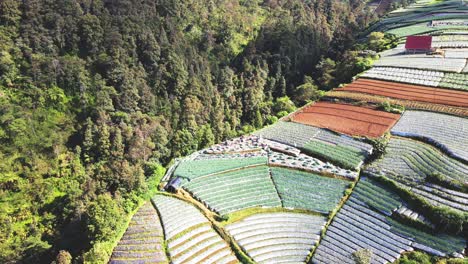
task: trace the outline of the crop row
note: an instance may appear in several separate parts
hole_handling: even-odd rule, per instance
[[[276,262],[280,260],[298,262],[304,262],[315,243],[319,239],[319,235],[326,221],[325,217],[296,213],[271,213],[255,214],[225,227],[228,231],[245,251],[258,263],[269,263]]]
[[[361,77],[399,82],[430,86],[438,87],[444,76],[444,72],[431,71],[414,69],[406,68],[384,67],[374,67],[362,74]]]
[[[208,208],[221,214],[226,214],[235,211],[251,207],[280,207],[281,203],[273,183],[269,175],[269,171],[267,166],[261,166],[257,167],[239,170],[233,172],[223,173],[207,177],[201,177],[184,184],[183,188],[193,194],[196,198],[204,203]]]
[[[313,263],[329,263],[330,259],[344,263],[349,263],[353,253],[361,249],[368,249],[372,251],[371,263],[379,263],[392,262],[399,257],[402,252],[411,251],[415,249],[423,250],[430,253],[442,256],[462,251],[465,246],[464,238],[451,236],[435,231],[430,233],[408,226],[389,217],[388,210],[403,202],[396,193],[368,178],[362,178],[356,187],[352,195],[334,218],[325,235],[313,256]],[[385,208],[383,210],[377,208]]]
[[[369,179],[359,181],[358,185],[359,187],[355,189],[353,193],[362,201],[371,206],[375,209],[387,215],[391,215],[394,210],[401,206],[401,202],[398,195],[394,193],[387,190],[382,186],[373,180]]]
[[[192,205],[178,199],[169,197],[162,195],[156,195],[152,200],[160,214],[164,228],[164,231],[167,242],[168,251],[171,258],[171,263],[239,263],[227,244],[211,227],[209,221]]]
[[[314,254],[313,261],[316,263],[330,263],[315,257],[333,251],[337,259],[352,259],[352,253],[358,250],[366,248],[372,251],[371,263],[381,263],[392,262],[399,257],[403,251],[411,251],[412,249],[410,245],[411,241],[405,238],[388,231],[389,227],[381,216],[376,218],[374,212],[357,199],[352,197],[341,209],[335,217],[332,223],[329,227],[324,238]]]
[[[275,166],[287,167],[289,168],[308,171],[325,174],[332,174],[351,179],[357,178],[358,174],[356,171],[349,170],[341,168],[330,163],[322,161],[304,154],[301,154],[297,157],[286,155],[281,153],[271,152],[269,155],[269,164]]]
[[[339,134],[325,129],[292,122],[279,121],[275,124],[264,128],[258,131],[254,132],[254,134],[265,138],[286,144],[300,148],[301,148],[311,140],[319,140],[328,142],[333,144],[346,146],[356,148],[363,152],[372,152],[372,146],[361,141],[348,136]]]
[[[396,175],[404,177],[403,179],[397,179],[412,183],[424,180],[426,176],[438,173],[450,179],[458,180],[463,182],[467,181],[466,175],[468,175],[468,166],[456,160],[450,158],[429,145],[411,140],[392,138],[389,143],[386,149],[386,153],[382,158],[371,165],[369,169],[379,170],[385,172],[391,172]]]
[[[359,136],[380,137],[395,123],[399,116],[395,114],[347,104],[341,104],[325,102],[317,102],[303,109],[293,116],[293,121],[303,124],[327,128],[336,132],[342,133],[354,136]]]
[[[188,179],[194,179],[203,176],[221,172],[234,169],[242,168],[248,166],[250,166],[266,164],[268,159],[266,156],[262,156],[258,157],[240,158],[218,159],[192,160],[182,161],[178,166],[174,172],[174,175],[180,177]]]
[[[437,104],[425,102],[414,101],[410,101],[402,99],[397,99],[374,95],[368,94],[351,92],[347,91],[335,91],[337,90],[327,92],[327,97],[337,99],[342,99],[359,102],[366,102],[379,104],[384,103],[389,103],[403,106],[407,109],[423,110],[435,112],[446,113],[458,116],[464,117],[468,117],[468,108],[462,107],[457,107]]]
[[[304,145],[303,149],[309,154],[328,160],[333,163],[343,168],[348,169],[357,170],[361,165],[366,157],[366,155],[358,149],[351,147],[340,145],[333,145],[329,143],[328,144],[321,141],[316,140],[312,140]]]
[[[386,81],[361,78],[337,90],[342,91],[348,91],[360,93],[364,93],[395,98],[416,101],[447,105],[463,107],[468,107],[468,93],[461,91],[449,90],[418,85],[398,83]]]
[[[402,55],[384,56],[374,63],[375,66],[388,67],[403,67],[412,68],[426,70],[445,71],[452,72],[462,72],[465,65],[465,58],[448,58],[436,57],[423,54],[410,54],[408,55]]]
[[[151,203],[145,203],[135,214],[122,238],[114,249],[109,263],[114,264],[124,264],[129,259],[142,262],[164,263],[168,263],[163,244],[163,230],[157,213]]]
[[[422,138],[431,142],[447,152],[452,156],[468,161],[468,142],[466,139],[466,129],[468,126],[468,119],[442,114],[423,111],[406,111],[395,126],[391,130],[392,134],[411,137]]]
[[[443,78],[442,79],[439,84],[439,86],[445,88],[449,88],[463,90],[468,90],[468,74],[449,73],[445,73]]]
[[[428,200],[432,204],[436,206],[446,206],[458,210],[465,212],[468,211],[468,198],[462,197],[454,194],[455,191],[451,191],[450,193],[444,191],[440,189],[434,188],[433,186],[421,185],[412,188],[411,191]],[[462,194],[464,193],[459,193]]]
[[[319,176],[310,173],[281,168],[276,168],[271,168],[272,177],[282,201],[284,207],[304,209],[325,213],[329,213],[337,204],[343,195],[344,191],[349,183],[345,181],[337,179]]]

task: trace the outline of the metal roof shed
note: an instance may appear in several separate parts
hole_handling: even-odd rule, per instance
[[[432,36],[408,36],[406,39],[405,47],[406,51],[415,52],[427,52],[432,50]]]

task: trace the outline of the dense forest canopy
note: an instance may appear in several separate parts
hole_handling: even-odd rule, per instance
[[[332,0],[211,0],[207,1],[189,0],[2,0],[0,4],[0,228],[0,262],[48,263],[57,257],[57,261],[72,258],[77,262],[98,262],[106,257],[110,241],[142,198],[153,190],[166,165],[173,159],[227,138],[242,134],[276,121],[280,117],[320,95],[320,90],[325,90],[346,81],[369,65],[372,56],[361,51],[355,40],[356,34],[376,19],[361,0],[340,1]]]

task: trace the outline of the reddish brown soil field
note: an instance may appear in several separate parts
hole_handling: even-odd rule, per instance
[[[445,89],[433,88],[425,86],[414,85],[367,79],[358,79],[352,83],[336,90],[337,91],[346,91],[370,94],[394,98],[408,100],[432,103],[462,107],[468,107],[468,92],[451,90]]]
[[[370,109],[351,105],[330,103],[326,102],[319,102],[303,109],[303,110],[292,116],[292,121],[300,123],[324,128],[350,135],[357,136],[380,137],[397,122],[400,116],[400,115]]]

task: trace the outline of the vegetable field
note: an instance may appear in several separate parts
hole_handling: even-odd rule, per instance
[[[468,161],[468,142],[467,138],[468,132],[468,119],[442,114],[420,111],[406,111],[395,126],[391,130],[392,134],[400,136],[422,138],[431,142],[452,156]]]
[[[412,251],[416,249],[440,256],[444,256],[457,252],[461,252],[465,246],[464,238],[438,233],[431,234],[408,226],[389,217],[394,209],[403,203],[398,195],[368,178],[362,178],[350,198],[334,218],[312,259],[313,263],[331,263],[353,263],[352,254],[358,250],[366,248],[372,250],[371,263],[380,263],[393,262],[400,257],[400,254],[406,251]]]
[[[201,176],[217,173],[229,170],[238,169],[249,166],[266,165],[268,158],[265,156],[258,157],[239,158],[217,159],[193,160],[184,161],[180,163],[174,172],[174,175],[188,179],[194,179]]]
[[[372,79],[378,79],[387,81],[407,83],[422,85],[427,86],[431,86],[438,87],[444,76],[443,72],[412,69],[405,68],[383,67],[374,67],[359,76]]]
[[[386,148],[386,154],[379,160],[370,165],[370,169],[373,170],[381,171],[389,177],[393,177],[395,180],[413,184],[418,182],[422,182],[429,174],[438,173],[448,178],[464,182],[468,182],[468,166],[456,160],[451,158],[429,145],[416,141],[396,138],[392,138]]]
[[[455,50],[446,50],[446,58],[444,58],[440,55],[412,54],[406,54],[404,49],[402,47],[394,50],[387,51],[381,54],[381,58],[373,64],[374,66],[385,67],[399,67],[412,68],[421,70],[442,71],[459,73],[463,71],[466,64],[466,56],[455,56],[455,54],[449,55]]]
[[[177,264],[182,263],[239,263],[226,242],[213,230],[208,220],[192,205],[178,199],[169,197],[162,195],[156,195],[152,200],[160,214],[164,228],[165,238],[166,238],[168,251],[171,258],[171,263]]]
[[[435,184],[427,183],[422,185],[416,186],[411,188],[412,192],[417,194],[425,199],[435,206],[445,206],[463,212],[468,212],[468,194],[460,192],[445,188]]]
[[[269,155],[269,164],[272,166],[276,166],[285,167],[293,169],[302,170],[318,173],[331,175],[335,175],[346,178],[351,179],[355,179],[358,177],[358,173],[355,171],[341,168],[332,164],[328,162],[324,162],[318,159],[309,156],[304,154],[301,154],[297,157],[287,155],[280,153],[275,152],[271,152]]]
[[[319,239],[321,231],[325,224],[326,220],[324,217],[297,213],[279,212],[281,213],[266,213],[249,216],[226,227],[228,231],[253,260],[257,263],[278,263],[287,262],[304,263],[309,253]]]
[[[258,167],[239,170],[231,172],[223,173],[210,176],[200,177],[184,184],[183,188],[190,192],[191,194],[206,205],[210,209],[223,215],[232,212],[251,207],[280,207],[281,203],[273,183],[269,174],[269,170],[267,166],[258,166]]]
[[[375,137],[380,137],[396,122],[399,117],[399,115],[357,106],[324,102],[319,102],[303,109],[292,117],[294,122],[325,128],[338,132],[353,135]]]
[[[272,167],[271,170],[272,177],[282,201],[284,207],[289,208],[307,209],[313,211],[327,214],[335,207],[342,197],[346,188],[349,184],[349,182],[337,179],[329,178],[316,175],[310,173],[281,168]]]
[[[468,93],[463,91],[450,90],[414,85],[397,83],[377,80],[363,79],[359,79],[341,88],[337,89],[337,91],[347,91],[370,94],[395,98],[400,99],[417,101],[454,106],[461,107],[468,107]]]
[[[343,168],[348,169],[357,170],[361,166],[365,159],[366,155],[358,149],[351,147],[339,145],[335,145],[321,141],[317,140],[313,140],[305,144],[303,148],[306,153],[322,158],[340,166]]]
[[[372,79],[377,79],[394,82],[408,83],[412,84],[445,88],[468,91],[468,75],[456,73],[446,73],[438,71],[421,70],[408,68],[382,67],[374,67],[359,76]]]
[[[163,243],[164,239],[163,234],[163,230],[157,213],[151,203],[147,202],[135,213],[125,233],[122,238],[114,249],[109,264],[121,264],[128,263],[131,261],[145,263],[169,263],[166,256]]]
[[[349,100],[357,102],[365,102],[379,104],[385,103],[389,103],[403,106],[407,109],[423,110],[435,112],[446,113],[453,115],[464,117],[468,117],[468,108],[462,107],[457,107],[445,105],[436,104],[424,102],[410,101],[406,100],[389,98],[387,97],[368,94],[351,92],[347,91],[335,91],[337,90],[327,92],[327,97],[332,99],[336,99]]]

